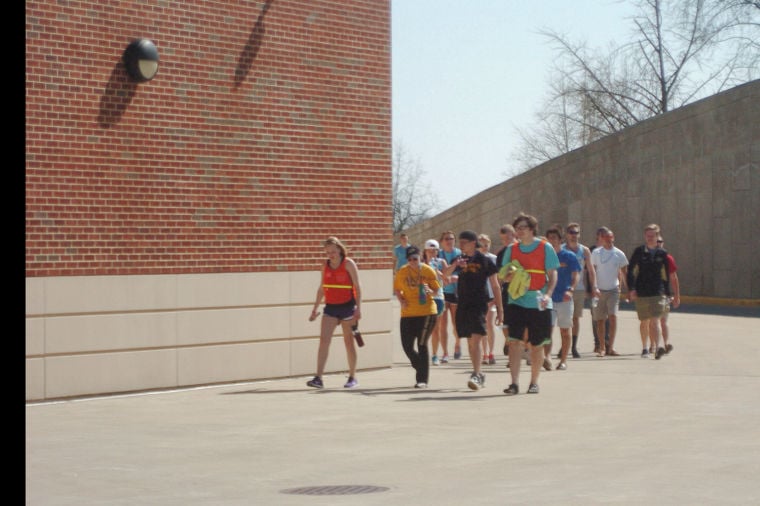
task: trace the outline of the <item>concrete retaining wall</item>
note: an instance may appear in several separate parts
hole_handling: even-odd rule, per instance
[[[498,232],[500,226],[511,221],[522,210],[537,217],[541,232],[554,223],[580,222],[583,230],[582,243],[593,244],[595,228],[606,224],[616,233],[616,245],[629,256],[635,246],[642,243],[644,225],[654,222],[662,227],[666,246],[678,263],[682,293],[693,296],[739,299],[760,299],[760,264],[755,257],[760,248],[760,82],[755,81],[649,120],[548,162],[493,187],[408,230],[412,244],[422,244],[428,238],[438,238],[442,231],[471,229],[491,235],[494,251],[500,247]]]

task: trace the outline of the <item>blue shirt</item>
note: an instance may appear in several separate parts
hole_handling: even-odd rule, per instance
[[[451,265],[453,260],[458,257],[462,254],[460,249],[454,246],[452,252],[448,253],[442,249],[439,250],[438,257],[445,259],[448,265]],[[445,285],[443,289],[444,293],[455,294],[457,293],[457,283],[456,282]],[[458,276],[459,272],[459,267],[451,274]]]
[[[559,267],[557,270],[557,283],[553,292],[552,297],[553,302],[562,302],[565,292],[571,287],[572,281],[572,272],[581,272],[582,270],[576,254],[570,250],[562,249],[557,254],[559,261]]]
[[[394,253],[396,260],[396,266],[395,268],[397,272],[402,266],[407,264],[407,260],[406,253],[407,247],[399,244],[394,247]]]

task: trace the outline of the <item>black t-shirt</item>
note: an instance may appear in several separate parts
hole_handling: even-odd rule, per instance
[[[644,297],[662,295],[669,293],[669,275],[667,257],[667,253],[663,248],[648,249],[645,245],[641,245],[634,250],[629,261],[627,277],[628,287],[629,290],[636,290],[638,296]]]
[[[458,267],[455,271],[458,275],[458,305],[461,307],[482,307],[487,306],[489,298],[486,283],[489,277],[498,272],[498,269],[492,260],[489,259],[478,250],[471,256],[462,255],[467,261],[466,265]]]

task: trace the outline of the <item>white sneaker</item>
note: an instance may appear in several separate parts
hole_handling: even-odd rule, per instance
[[[479,390],[481,386],[481,379],[477,374],[473,374],[470,378],[468,382],[468,387],[473,390]]]

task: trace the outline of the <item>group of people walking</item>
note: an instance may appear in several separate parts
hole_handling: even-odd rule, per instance
[[[573,222],[564,227],[553,225],[540,234],[536,217],[522,212],[498,231],[503,244],[496,255],[490,252],[490,237],[470,230],[442,232],[438,240],[427,239],[422,250],[411,244],[403,233],[399,244],[394,249],[395,258],[393,292],[401,307],[399,328],[402,347],[415,371],[415,388],[428,388],[431,367],[449,362],[449,322],[454,335],[453,360],[462,358],[461,339],[465,339],[472,370],[466,386],[475,391],[485,387],[486,378],[481,365],[494,364],[495,328],[501,328],[506,341],[503,351],[508,357],[510,381],[503,393],[514,396],[520,392],[520,368],[524,355],[530,367],[530,380],[526,393],[538,394],[541,369],[552,370],[551,351],[553,327],[559,327],[561,342],[556,370],[567,370],[568,357],[579,358],[578,346],[579,324],[586,302],[590,298],[595,342],[594,353],[599,357],[620,355],[614,348],[621,293],[627,291],[627,299],[635,304],[640,324],[643,357],[655,356],[656,360],[673,350],[667,326],[667,312],[681,303],[675,260],[665,249],[659,226],[653,223],[644,228],[644,244],[636,248],[629,259],[614,243],[614,234],[607,226],[597,229],[597,243],[590,248],[580,243],[580,224]],[[324,242],[326,258],[310,321],[319,317],[319,305],[324,302],[316,376],[306,385],[320,389],[331,338],[338,325],[342,327],[350,374],[345,388],[356,388],[357,344],[363,344],[355,325],[361,317],[361,291],[356,263],[348,257],[346,247],[334,236]]]

